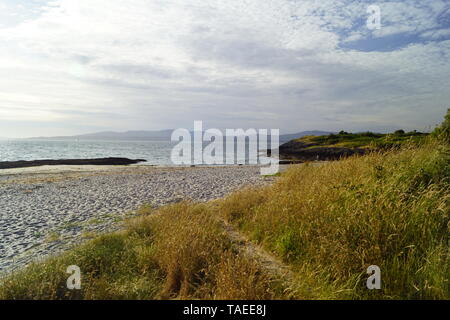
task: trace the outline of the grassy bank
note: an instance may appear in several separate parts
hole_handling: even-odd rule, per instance
[[[294,297],[327,298],[449,298],[449,286],[450,262],[448,258],[449,213],[449,174],[448,149],[435,143],[423,146],[376,154],[330,163],[322,167],[303,166],[287,171],[276,185],[263,191],[251,191],[235,194],[224,202],[221,213],[250,237],[298,271],[299,281],[293,285]],[[371,291],[366,289],[366,270],[369,265],[378,265],[382,271],[383,290]]]
[[[171,298],[232,299],[449,299],[449,276],[450,272],[449,247],[449,149],[445,142],[429,139],[427,143],[411,145],[385,153],[374,153],[361,157],[354,157],[320,166],[305,165],[292,167],[280,176],[274,185],[262,188],[241,190],[224,199],[204,204],[181,203],[155,210],[147,207],[142,209],[140,217],[130,220],[123,231],[101,236],[76,249],[42,263],[35,264],[2,280],[0,287],[0,299],[167,299]],[[73,291],[66,290],[66,269],[70,265],[78,265],[82,273],[82,289]],[[366,286],[368,265],[377,265],[381,268],[382,290],[368,290]]]
[[[414,131],[410,132],[404,132],[402,129],[389,134],[383,134],[370,132],[356,133],[349,133],[342,131],[338,134],[333,134],[322,136],[308,136],[297,139],[297,141],[305,144],[305,148],[329,147],[346,148],[358,148],[378,150],[381,149],[387,149],[413,143],[417,144],[423,142],[428,135],[429,134]]]

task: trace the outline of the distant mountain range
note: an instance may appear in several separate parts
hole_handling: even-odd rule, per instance
[[[121,132],[107,131],[88,134],[69,136],[41,137],[28,138],[34,140],[129,140],[140,141],[144,140],[155,141],[170,141],[171,135],[174,130],[170,129],[165,130],[153,131],[131,131]],[[329,134],[333,132],[319,131],[306,131],[290,134],[286,134],[280,135],[280,143],[282,143],[305,136],[312,135],[317,136]]]
[[[108,131],[86,134],[70,136],[39,137],[33,137],[28,139],[37,140],[170,140],[171,135],[174,130],[168,129],[167,130],[151,131],[132,131],[120,132]]]

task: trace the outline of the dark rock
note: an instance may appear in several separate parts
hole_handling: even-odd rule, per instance
[[[281,165],[292,164],[300,164],[304,162],[301,160],[296,160],[292,159],[290,160],[279,160],[279,164]]]
[[[25,167],[29,167],[49,165],[126,165],[135,164],[141,162],[146,162],[146,160],[140,159],[135,160],[126,158],[97,158],[95,159],[71,159],[49,160],[20,161],[12,161],[0,162],[0,169],[21,168]]]

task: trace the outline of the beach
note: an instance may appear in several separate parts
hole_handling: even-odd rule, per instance
[[[134,215],[139,207],[146,204],[156,207],[185,200],[190,200],[200,202],[220,198],[242,187],[268,184],[275,178],[260,176],[260,166],[170,167],[133,166],[53,166],[0,170],[0,273],[7,273],[27,265],[32,261],[36,261],[70,248],[99,233],[120,229],[123,220]]]

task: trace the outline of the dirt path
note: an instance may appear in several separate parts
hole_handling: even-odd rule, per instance
[[[295,278],[294,274],[288,265],[285,264],[279,259],[268,252],[260,246],[251,241],[242,233],[233,226],[223,220],[223,225],[224,229],[232,241],[237,247],[242,254],[252,260],[256,260],[267,273],[273,278],[278,279],[287,284],[291,284]]]

